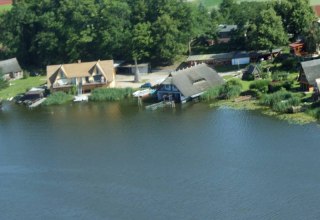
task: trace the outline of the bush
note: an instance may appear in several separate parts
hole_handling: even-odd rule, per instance
[[[30,74],[29,72],[25,71],[23,73],[23,79],[25,79],[29,78]]]
[[[60,105],[70,101],[73,99],[73,96],[65,93],[63,92],[57,92],[53,93],[49,96],[48,97],[43,104],[44,105],[48,106],[49,105]]]
[[[227,99],[229,99],[234,98],[239,96],[242,90],[242,84],[240,80],[238,79],[233,79],[231,80],[230,80],[223,85],[220,90],[220,95]]]
[[[77,95],[77,86],[75,85],[73,85],[69,91],[69,94],[72,95]]]
[[[289,57],[289,58],[283,60],[282,63],[282,69],[289,71],[292,70],[296,70],[298,68],[299,62],[297,59],[298,58],[293,57]]]
[[[289,108],[290,108],[293,106],[298,106],[300,103],[300,97],[296,94],[289,92],[285,90],[280,90],[280,91],[267,95],[263,95],[261,99],[260,100],[260,104],[264,105],[269,106],[275,111],[284,113],[288,112]]]
[[[253,74],[245,73],[242,75],[242,80],[249,81],[253,81],[255,77],[254,76]]]
[[[222,87],[220,86],[215,86],[208,90],[200,96],[201,100],[208,101],[216,99],[220,96],[220,92]]]
[[[242,90],[242,84],[240,80],[238,79],[233,79],[220,86],[216,86],[212,88],[207,91],[202,95],[201,94],[201,99],[207,101],[213,100],[219,98],[229,99],[234,98],[239,96]]]
[[[314,117],[318,120],[320,120],[320,108],[316,108],[311,110],[308,112],[308,113]]]
[[[260,75],[262,79],[268,79],[269,77],[269,73],[267,72],[262,72]]]
[[[268,91],[268,86],[270,82],[270,80],[259,80],[252,82],[249,87],[251,90],[255,90],[259,91],[263,93],[267,93]]]
[[[285,72],[276,72],[272,73],[272,77],[271,75],[272,80],[276,81],[280,81],[287,80],[288,78],[289,73]]]
[[[4,89],[8,87],[9,87],[9,82],[8,81],[3,79],[1,75],[0,78],[0,90]]]
[[[274,92],[278,91],[282,89],[290,90],[292,88],[293,82],[288,80],[284,81],[280,81],[274,82],[269,83],[269,92]]]
[[[90,101],[118,101],[127,98],[132,97],[133,90],[130,88],[123,88],[125,89],[117,88],[99,88],[94,90],[93,90],[90,97],[89,98]]]

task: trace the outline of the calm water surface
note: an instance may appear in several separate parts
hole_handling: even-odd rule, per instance
[[[205,105],[197,104],[174,110],[149,112],[137,109],[133,104],[81,104],[28,110],[16,105],[6,105],[4,110],[0,114],[0,219],[24,219],[28,220],[57,219],[135,219],[139,220],[160,219],[193,219],[320,219],[320,126],[313,124],[304,126],[294,125],[253,112],[224,109],[210,109]]]

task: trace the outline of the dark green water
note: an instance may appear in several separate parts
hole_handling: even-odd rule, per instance
[[[225,109],[209,109],[206,105],[198,104],[188,106],[182,109],[164,111],[150,112],[140,110],[130,104],[114,104],[88,104],[72,105],[29,110],[13,105],[5,105],[5,109],[0,114],[0,219],[25,219],[29,220],[46,219],[133,219],[141,220],[158,219],[224,219],[320,219],[320,127],[315,124],[303,126],[290,124],[254,112]]]

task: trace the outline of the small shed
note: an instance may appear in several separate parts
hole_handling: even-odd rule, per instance
[[[13,58],[11,59],[0,61],[0,72],[5,80],[19,79],[23,78],[23,72],[16,58]]]
[[[135,75],[136,73],[136,66],[133,64],[125,64],[123,65],[119,65],[117,68],[117,73],[122,74]],[[151,71],[151,67],[150,63],[142,63],[137,65],[140,75],[146,75],[150,73]]]
[[[248,66],[243,73],[242,78],[244,80],[252,80],[256,79],[261,78],[262,71],[260,67],[258,66],[260,65],[254,64],[256,65],[252,64]]]
[[[235,53],[232,59],[232,65],[240,65],[249,64],[250,62],[250,57],[248,53],[246,52],[239,52]]]
[[[220,65],[230,65],[231,63],[231,61],[235,53],[234,52],[230,52],[230,53],[209,54],[193,55],[189,56],[186,61],[189,66],[194,66],[192,65],[204,63],[210,65],[215,65],[213,66]]]

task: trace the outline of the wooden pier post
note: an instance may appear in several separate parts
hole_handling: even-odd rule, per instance
[[[144,106],[143,105],[142,97],[140,96],[138,96],[138,106],[140,107]]]

